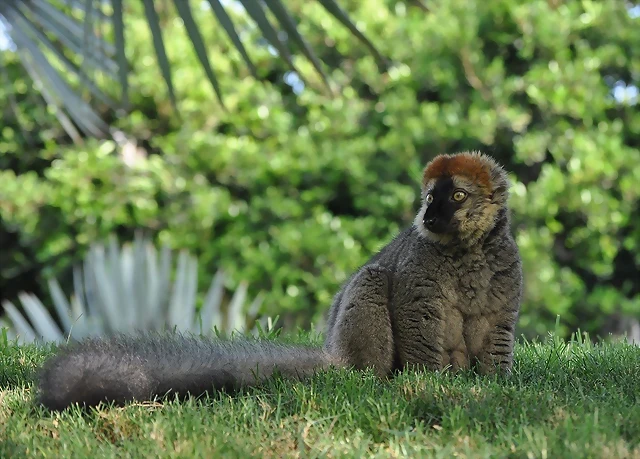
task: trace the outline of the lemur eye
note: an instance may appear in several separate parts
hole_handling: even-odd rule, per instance
[[[430,192],[428,195],[427,193],[426,200],[427,204],[428,204],[432,203],[433,199],[433,196]]]
[[[453,200],[457,202],[461,202],[465,200],[467,196],[467,193],[461,190],[458,190],[454,192],[453,196]]]

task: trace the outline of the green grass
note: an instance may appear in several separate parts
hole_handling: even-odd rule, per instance
[[[102,408],[83,415],[77,409],[60,414],[49,414],[32,404],[33,372],[52,349],[0,345],[0,457],[303,457],[483,457],[562,458],[567,457],[640,458],[640,347],[621,343],[594,345],[577,340],[567,343],[551,339],[544,343],[518,343],[513,374],[507,378],[484,378],[471,374],[406,373],[387,383],[367,374],[343,371],[320,374],[305,383],[271,382],[263,387],[235,396],[219,395],[199,400],[129,405],[123,408]]]

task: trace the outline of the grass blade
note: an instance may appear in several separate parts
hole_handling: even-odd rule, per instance
[[[10,342],[17,342],[17,336],[15,332],[10,323],[0,318],[0,350],[8,347]]]

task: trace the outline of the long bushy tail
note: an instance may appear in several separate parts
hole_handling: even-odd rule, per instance
[[[51,410],[62,410],[74,403],[86,406],[94,406],[105,400],[119,405],[134,400],[145,401],[168,394],[192,395],[197,396],[213,389],[235,389],[245,386],[255,385],[276,372],[287,378],[301,379],[309,376],[314,372],[334,364],[330,355],[320,348],[288,345],[267,341],[234,340],[226,341],[197,338],[178,334],[169,336],[168,335],[118,336],[101,339],[90,339],[63,347],[57,354],[45,362],[39,376],[38,386],[38,402]]]

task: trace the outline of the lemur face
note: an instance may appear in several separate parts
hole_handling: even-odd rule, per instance
[[[459,224],[458,220],[455,216],[457,211],[462,208],[469,196],[469,191],[457,186],[451,177],[443,177],[436,180],[430,188],[426,190],[424,199],[425,209],[424,215],[422,221],[426,229],[434,234],[453,233],[457,231]]]
[[[430,162],[424,170],[423,183],[423,199],[421,208],[416,217],[414,224],[422,235],[439,242],[446,243],[456,240],[471,243],[478,240],[494,226],[499,210],[505,205],[508,192],[508,180],[505,172],[493,159],[485,155],[473,152],[468,152],[451,155],[439,155]]]

